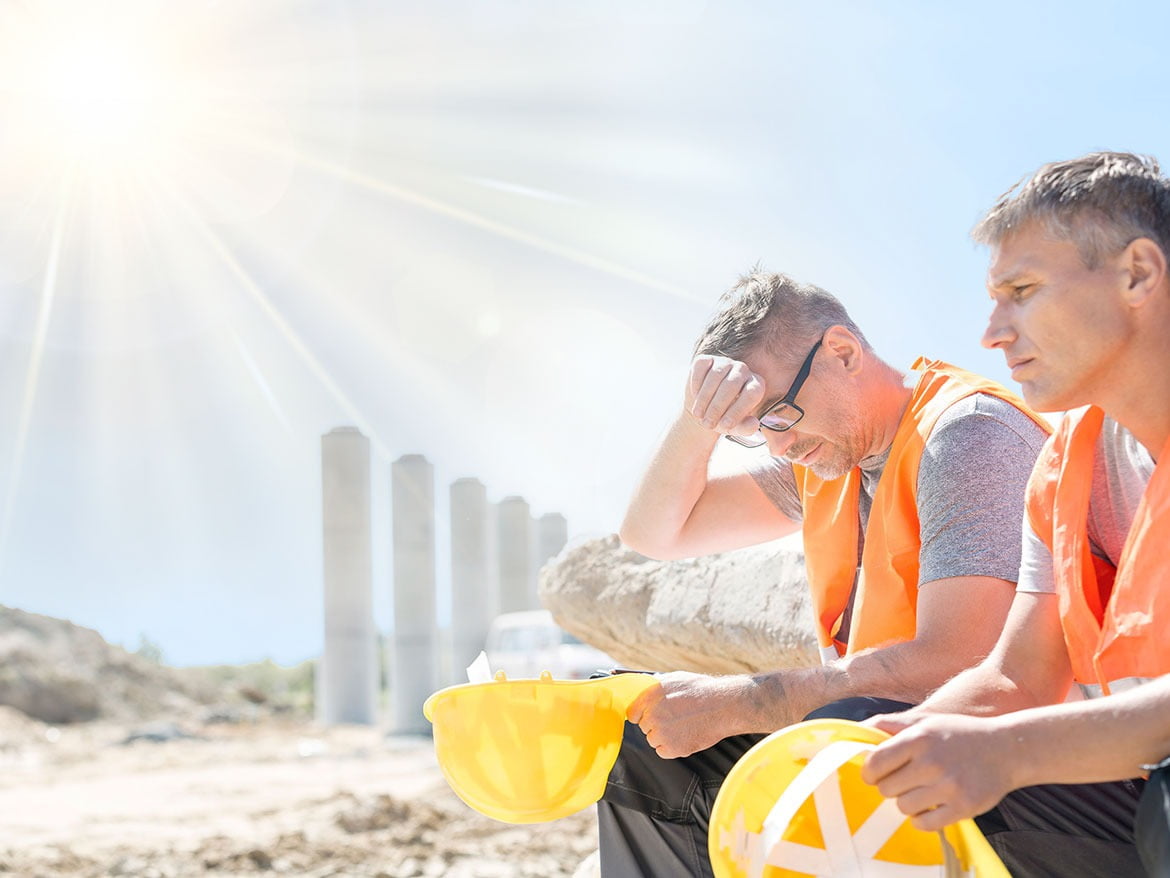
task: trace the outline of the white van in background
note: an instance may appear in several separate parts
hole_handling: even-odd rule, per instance
[[[489,628],[485,650],[492,673],[502,669],[509,679],[538,678],[542,671],[549,670],[554,679],[585,679],[597,670],[609,670],[615,667],[615,661],[603,652],[580,641],[557,625],[547,609],[500,614],[494,619]]]

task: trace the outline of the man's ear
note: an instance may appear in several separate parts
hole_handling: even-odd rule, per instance
[[[865,355],[864,345],[856,334],[843,325],[833,325],[825,331],[822,345],[838,362],[847,374],[856,375],[862,367]]]
[[[1142,237],[1134,240],[1126,248],[1122,255],[1122,268],[1126,276],[1126,287],[1123,292],[1123,300],[1132,307],[1140,307],[1148,301],[1150,297],[1162,290],[1169,278],[1166,254],[1158,244],[1148,238]]]

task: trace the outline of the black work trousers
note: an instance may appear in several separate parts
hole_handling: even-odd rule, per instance
[[[1170,878],[1170,757],[1153,767],[1140,801],[1136,817],[1135,836],[1142,862],[1148,874],[1157,878]]]
[[[1138,779],[1111,783],[1037,786],[1013,791],[994,809],[975,820],[1014,878],[1170,878],[1170,763],[1169,759],[1152,774],[1149,783]],[[683,759],[659,759],[637,726],[627,723],[623,745],[598,808],[601,878],[661,878],[665,876],[714,877],[706,850],[711,807],[725,777],[737,760],[765,735],[735,736]],[[805,719],[829,717],[860,721],[879,713],[899,712],[910,705],[877,698],[852,698],[826,705]]]
[[[646,741],[639,727],[627,722],[621,749],[598,807],[601,878],[658,878],[690,876],[713,878],[708,853],[707,838],[711,809],[724,779],[736,762],[765,735],[741,735],[724,739],[708,749],[677,759],[661,759]],[[884,699],[854,698],[832,704],[811,713],[806,719],[829,717],[859,721],[879,713],[900,712],[911,705]]]

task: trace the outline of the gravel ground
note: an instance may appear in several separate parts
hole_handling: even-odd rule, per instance
[[[550,878],[595,875],[596,823],[592,808],[550,824],[511,827],[471,812],[449,789],[438,772],[429,738],[387,738],[377,729],[354,727],[326,728],[285,719],[261,718],[232,724],[162,723],[144,727],[104,723],[49,727],[8,708],[0,711],[0,874],[27,876],[131,876],[173,878],[182,876],[259,875],[490,878]]]

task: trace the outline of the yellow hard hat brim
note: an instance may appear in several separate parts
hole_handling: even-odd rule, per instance
[[[450,687],[433,694],[424,704],[424,714],[433,724],[436,757],[449,784],[464,802],[485,815],[510,823],[544,822],[571,814],[596,802],[602,795],[621,743],[627,707],[639,694],[657,683],[652,675],[622,674],[589,680],[557,681],[546,673],[540,680],[499,678],[491,682]]]

